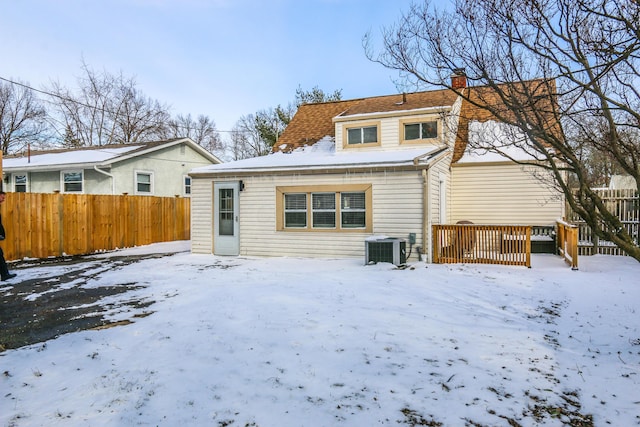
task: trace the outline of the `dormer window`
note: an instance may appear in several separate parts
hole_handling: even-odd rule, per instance
[[[404,123],[404,141],[413,141],[429,139],[434,139],[438,137],[438,130],[437,121],[424,121],[426,122],[410,123]]]
[[[368,126],[370,127],[365,127],[348,129],[348,144],[377,143],[377,126]]]
[[[344,125],[343,129],[344,147],[352,147],[376,145],[380,145],[380,123],[376,121],[358,124],[358,126],[348,125]]]

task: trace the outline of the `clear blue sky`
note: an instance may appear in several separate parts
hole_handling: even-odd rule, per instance
[[[170,105],[174,114],[205,114],[214,120],[221,131],[229,130],[241,116],[293,101],[297,87],[308,90],[316,86],[328,93],[341,88],[343,99],[399,93],[396,83],[398,74],[366,59],[362,43],[363,36],[369,31],[379,40],[381,29],[396,23],[411,4],[411,0],[25,0],[0,0],[0,77],[20,80],[40,89],[54,79],[75,90],[83,59],[92,69],[135,78],[139,89],[147,96]]]

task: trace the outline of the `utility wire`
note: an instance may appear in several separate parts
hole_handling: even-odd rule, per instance
[[[62,95],[35,88],[26,84],[22,83],[0,76],[0,80],[4,81],[10,84],[18,86],[52,97],[60,99],[64,101],[70,102],[85,107],[114,115],[118,115],[118,113],[109,110],[103,107],[94,106],[75,99],[70,98]],[[220,130],[216,129],[215,132],[232,133],[238,133],[249,132],[251,131],[231,130]],[[175,126],[186,130],[190,130],[190,128],[176,123]],[[159,122],[154,122],[157,124],[166,124]]]

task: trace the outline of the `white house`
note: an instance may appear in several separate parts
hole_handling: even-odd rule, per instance
[[[112,145],[35,152],[3,157],[3,190],[11,192],[23,192],[46,193],[58,191],[64,193],[152,195],[157,196],[191,196],[191,178],[187,175],[191,169],[221,163],[218,158],[187,137],[169,140],[140,144]]]
[[[451,223],[464,219],[477,223],[547,225],[563,215],[562,197],[536,178],[529,168],[506,160],[474,155],[467,147],[468,138],[474,135],[474,126],[490,121],[478,114],[453,91],[436,90],[423,92],[302,105],[284,132],[271,155],[193,169],[190,173],[192,179],[192,252],[225,255],[329,257],[364,257],[365,241],[382,236],[406,239],[413,245],[412,258],[421,253],[431,260],[431,225]]]

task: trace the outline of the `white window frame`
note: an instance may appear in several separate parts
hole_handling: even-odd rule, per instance
[[[191,195],[193,179],[189,176],[187,175],[183,175],[183,196],[186,197],[190,197]],[[189,182],[187,185],[187,180],[189,180]]]
[[[312,192],[311,195],[311,224],[310,224],[313,229],[320,229],[327,230],[336,229],[337,213],[336,204],[337,192]],[[333,214],[333,225],[319,225],[321,224],[316,225],[316,221],[315,214]],[[320,199],[326,197],[326,200],[333,200],[333,207],[316,206],[316,198]]]
[[[21,176],[25,176],[25,180],[24,184],[20,184],[21,186],[24,185],[25,190],[23,191],[25,192],[29,192],[29,174],[27,173],[13,173],[11,177],[13,189],[13,192],[18,192],[17,189],[18,184],[17,183],[17,178]]]
[[[346,191],[340,193],[340,227],[343,229],[364,229],[366,226],[366,191]],[[349,213],[359,213],[364,215],[364,220],[362,225],[355,225],[345,224],[345,214]],[[348,195],[362,195],[362,206],[355,207],[345,204],[345,202],[351,200],[345,197]]]
[[[284,224],[285,228],[292,229],[306,229],[308,225],[308,202],[309,194],[305,193],[285,193],[284,196],[284,208],[283,212],[284,216]],[[295,226],[288,224],[287,215],[288,213],[297,214],[304,213],[304,225],[299,226]],[[304,207],[291,208],[287,207],[287,200],[288,196],[304,196]]]
[[[134,170],[134,193],[137,195],[154,195],[154,174],[152,171],[142,170]],[[148,175],[150,181],[149,183],[143,182],[144,183],[139,183],[138,179],[139,175]],[[149,184],[149,192],[139,190],[138,184],[145,184]]]
[[[79,194],[83,194],[85,190],[84,179],[84,170],[62,170],[60,173],[60,180],[61,192],[64,193]],[[73,190],[69,192],[66,187],[67,182],[65,180],[65,175],[70,174],[77,174],[79,173],[81,177],[79,182],[82,188],[78,191]],[[77,183],[79,181],[70,181],[69,184]]]
[[[276,231],[291,232],[310,232],[373,233],[373,197],[371,184],[353,184],[339,185],[330,185],[276,186]],[[312,197],[319,194],[333,194],[335,202],[335,209],[326,209],[326,205],[321,209],[313,208]],[[364,193],[364,208],[342,205],[342,195],[348,193]],[[334,227],[314,226],[314,212],[334,212]],[[365,218],[364,226],[354,226],[350,224],[344,224],[342,218],[343,212],[364,212]],[[287,224],[286,213],[305,213],[305,226],[293,226]],[[294,194],[305,195],[305,206],[294,207],[290,206],[287,210],[286,197]]]

